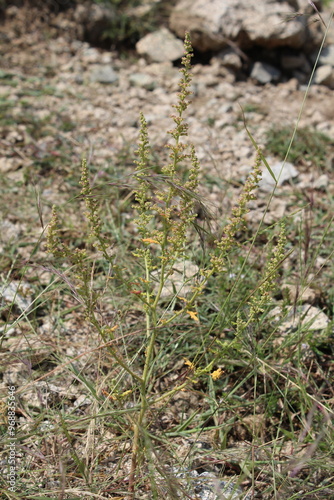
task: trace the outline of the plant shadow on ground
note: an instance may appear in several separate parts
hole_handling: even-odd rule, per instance
[[[56,259],[16,268],[13,259],[2,264],[13,282],[35,276],[41,291],[39,298],[23,309],[15,299],[2,305],[2,344],[4,364],[13,364],[11,376],[17,387],[17,451],[18,473],[15,498],[91,498],[92,493],[100,498],[193,498],[200,486],[183,475],[187,471],[210,472],[222,481],[239,486],[241,499],[248,493],[257,498],[329,498],[334,495],[332,405],[333,397],[333,338],[331,322],[317,331],[307,313],[312,304],[320,304],[331,318],[332,289],[315,291],[310,305],[302,294],[315,284],[333,283],[331,219],[325,218],[317,206],[309,205],[311,216],[305,210],[297,223],[291,218],[269,227],[244,227],[240,217],[246,214],[245,193],[234,213],[216,225],[223,228],[220,235],[212,236],[210,216],[196,188],[196,158],[191,149],[186,155],[179,137],[187,135],[180,100],[174,135],[176,146],[170,151],[176,167],[190,159],[192,173],[152,170],[143,117],[137,169],[126,183],[121,183],[115,166],[115,182],[92,187],[84,163],[81,194],[70,206],[62,207],[49,226],[48,245]],[[289,280],[297,284],[295,291],[283,287]],[[33,124],[32,134],[48,123]],[[2,441],[9,444],[4,424]],[[42,325],[41,317],[48,315],[49,322]],[[24,294],[19,285],[15,295]],[[178,229],[181,240],[173,238]],[[1,493],[11,498],[5,487]]]

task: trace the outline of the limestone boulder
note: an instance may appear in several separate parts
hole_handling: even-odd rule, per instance
[[[145,56],[150,60],[156,62],[174,61],[181,58],[184,54],[183,42],[175,37],[168,29],[163,27],[154,33],[150,33],[137,42],[136,49],[139,54]]]
[[[261,46],[271,49],[284,46],[300,49],[306,41],[309,32],[306,24],[301,16],[296,15],[296,2],[290,1],[260,0],[180,0],[173,9],[170,18],[170,27],[180,38],[184,38],[185,30],[190,32],[193,46],[200,51],[217,50],[235,44],[242,49],[248,49],[254,46]]]

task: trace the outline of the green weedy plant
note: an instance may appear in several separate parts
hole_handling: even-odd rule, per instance
[[[85,248],[73,250],[61,241],[59,234],[60,226],[55,206],[47,234],[47,246],[50,253],[70,263],[71,279],[65,278],[76,298],[84,307],[86,318],[97,330],[114,362],[130,376],[134,387],[133,394],[139,393],[138,403],[130,417],[133,428],[132,461],[129,482],[130,494],[134,497],[139,464],[143,450],[150,454],[148,411],[163,400],[167,400],[203,375],[215,381],[222,373],[221,369],[214,369],[217,362],[223,357],[226,346],[218,343],[212,351],[212,359],[201,367],[186,360],[192,374],[188,379],[158,397],[151,390],[156,364],[157,340],[182,316],[195,322],[199,321],[196,305],[199,298],[204,296],[206,286],[213,276],[226,271],[227,257],[237,245],[236,236],[243,227],[248,201],[253,200],[261,175],[260,165],[264,159],[261,150],[257,149],[255,164],[220,239],[216,239],[209,257],[193,279],[191,290],[182,298],[182,288],[175,290],[175,296],[179,301],[179,309],[167,305],[163,295],[163,290],[174,271],[175,264],[186,259],[191,231],[196,219],[196,204],[201,203],[198,188],[200,169],[194,146],[183,141],[189,133],[184,114],[189,105],[192,49],[189,34],[185,35],[185,55],[182,60],[180,91],[173,118],[175,126],[169,133],[174,141],[169,146],[169,163],[161,168],[161,173],[152,173],[149,162],[150,150],[147,127],[144,115],[140,115],[141,127],[135,174],[137,185],[134,195],[135,202],[133,206],[138,215],[135,221],[138,231],[138,248],[132,252],[142,270],[142,275],[131,282],[122,278],[122,270],[115,265],[113,252],[110,252],[110,243],[103,232],[103,222],[100,217],[98,203],[90,185],[86,161],[82,161],[81,193],[86,203],[86,216],[90,226],[89,239],[111,269],[114,278],[123,281],[141,308],[145,319],[145,333],[142,340],[144,345],[144,360],[140,369],[114,346],[114,328],[102,324],[97,312],[100,296],[93,286],[94,267]],[[265,307],[281,262],[284,257],[284,226],[281,233],[260,285],[248,302],[248,319],[242,319],[239,314],[235,319],[237,339],[250,324],[257,322]],[[186,182],[183,177],[183,164],[188,161],[190,165]],[[151,488],[155,499],[158,495],[153,479]],[[152,459],[148,456],[148,464],[152,463]]]
[[[109,42],[112,46],[119,47],[124,49],[124,45],[134,46],[137,41],[145,35],[157,28],[157,22],[163,11],[163,6],[159,3],[151,5],[151,8],[144,15],[135,15],[135,8],[140,6],[143,2],[136,0],[94,0],[95,3],[111,9],[112,15],[107,27],[101,34],[101,42]]]

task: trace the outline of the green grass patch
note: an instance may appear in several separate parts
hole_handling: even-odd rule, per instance
[[[298,163],[309,162],[313,165],[322,168],[326,167],[326,160],[329,146],[333,146],[333,141],[326,135],[313,129],[306,127],[297,129],[297,131],[287,159],[293,163]],[[291,139],[292,131],[291,127],[284,127],[280,128],[276,126],[270,129],[266,134],[266,152],[271,155],[275,155],[283,159],[285,156]]]

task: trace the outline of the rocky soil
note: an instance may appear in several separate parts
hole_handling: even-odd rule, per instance
[[[60,195],[55,183],[44,192],[45,177],[52,176],[60,169],[70,174],[76,173],[81,156],[89,156],[89,162],[99,169],[99,175],[103,176],[111,164],[118,164],[120,156],[133,152],[138,136],[138,117],[141,110],[148,120],[151,142],[156,152],[162,152],[168,138],[166,132],[173,125],[170,116],[178,87],[179,71],[171,62],[151,63],[144,59],[132,56],[120,58],[116,52],[104,51],[72,38],[75,31],[71,23],[67,26],[66,13],[58,14],[51,31],[37,12],[11,7],[2,28],[1,59],[1,89],[4,115],[1,134],[2,157],[0,167],[2,173],[14,182],[22,182],[28,178],[40,181],[43,210]],[[195,64],[193,71],[193,94],[189,117],[189,136],[196,147],[205,177],[215,176],[216,181],[209,186],[204,181],[202,187],[207,199],[218,206],[222,203],[221,194],[221,183],[230,182],[229,198],[238,193],[238,187],[251,167],[255,152],[243,123],[243,113],[248,127],[258,145],[262,147],[266,145],[266,132],[270,129],[287,125],[293,132],[305,95],[305,87],[295,79],[276,85],[256,85],[252,80],[236,82],[233,73],[227,74],[218,57],[213,57],[209,65]],[[334,140],[334,93],[325,86],[312,85],[305,103],[299,125],[323,132]],[[292,186],[288,185],[282,188],[283,192],[300,191],[313,188],[332,191],[333,161],[333,147],[329,145],[326,166],[323,170],[300,158]],[[281,216],[286,208],[285,195],[277,215]],[[130,174],[128,167],[124,165],[122,175]],[[270,159],[271,163],[282,161],[281,157]],[[275,212],[276,207],[270,207],[270,212]]]

